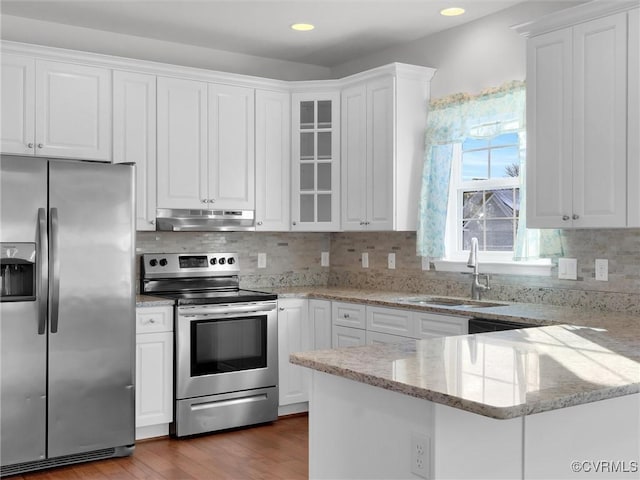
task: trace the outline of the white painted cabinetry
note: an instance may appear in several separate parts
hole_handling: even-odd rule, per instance
[[[157,161],[157,207],[162,208],[193,209],[208,209],[207,164],[208,159],[207,148],[207,84],[203,82],[171,78],[157,77],[157,128],[158,138]]]
[[[628,200],[628,227],[640,227],[640,107],[640,9],[636,8],[630,11],[628,15],[628,34],[629,38],[628,51],[628,122],[627,133],[628,149],[627,153],[628,159],[628,170],[629,174],[627,186]]]
[[[136,439],[148,438],[156,436],[169,435],[169,425],[173,420],[173,308],[169,306],[137,307],[136,315]]]
[[[38,60],[29,57],[2,53],[2,153],[8,153],[102,161],[111,161],[111,73],[110,69],[54,61]]]
[[[156,206],[156,77],[152,75],[121,71],[113,71],[113,163],[120,163],[130,162],[136,164],[136,230],[155,230]]]
[[[589,12],[588,21],[575,21],[567,26],[559,26],[556,19],[551,19],[525,33],[530,35],[527,54],[527,226],[547,228],[623,227],[627,225],[627,43],[627,12],[619,12],[593,19],[594,12]],[[580,7],[576,7],[576,15],[582,19]]]
[[[367,73],[365,79],[355,76],[353,81],[342,91],[341,102],[342,148],[341,152],[342,172],[342,230],[415,230],[424,154],[424,133],[426,122],[425,106],[428,101],[430,79],[434,73],[433,69],[394,64]]]
[[[209,135],[208,156],[208,201],[211,209],[244,209],[253,210],[255,206],[255,162],[254,139],[254,89],[245,87],[209,83],[208,88],[208,131]]]
[[[287,231],[291,229],[290,218],[290,186],[291,174],[290,137],[291,133],[290,118],[290,93],[260,90],[256,90],[256,129],[255,133],[256,161],[256,231]]]
[[[313,329],[313,349],[318,350],[328,349],[332,348],[332,332],[331,301],[325,300],[309,299],[309,319]]]
[[[282,407],[299,403],[308,402],[309,392],[309,377],[310,373],[307,369],[294,365],[289,362],[290,353],[312,350],[314,345],[312,334],[313,330],[308,319],[308,299],[287,298],[278,300],[278,339],[279,373],[279,406]]]
[[[332,344],[333,348],[338,348],[348,346],[364,345],[366,342],[366,320],[365,305],[342,302],[332,302]]]
[[[340,229],[340,100],[338,92],[326,92],[322,93],[292,93],[292,137],[291,226],[293,231],[336,231]]]

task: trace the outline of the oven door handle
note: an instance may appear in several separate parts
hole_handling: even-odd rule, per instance
[[[212,306],[196,307],[178,307],[178,315],[185,318],[204,317],[214,315],[247,314],[272,311],[276,309],[276,303],[270,303],[268,304],[262,304],[240,305],[228,304]]]

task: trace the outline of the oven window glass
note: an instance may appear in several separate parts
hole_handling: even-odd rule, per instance
[[[191,324],[191,376],[197,376],[263,368],[267,367],[267,315],[262,316],[236,317],[229,319],[196,321]]]

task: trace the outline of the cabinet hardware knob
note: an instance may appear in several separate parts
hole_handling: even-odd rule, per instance
[[[210,203],[215,203],[216,200],[214,199],[208,199],[207,202]]]
[[[578,214],[573,214],[572,217],[573,220],[578,220],[580,218]]]
[[[207,199],[201,199],[201,203],[207,203]]]
[[[348,313],[344,313],[346,314],[343,314],[343,318],[348,319],[346,318],[350,318],[350,315]]]
[[[361,226],[365,224],[365,222],[364,221],[360,221],[360,223],[359,223]]]
[[[32,148],[34,147],[34,143],[29,143],[28,142],[27,147],[31,149]]]
[[[258,221],[257,224],[259,226],[260,226],[264,223],[262,221]]]
[[[370,223],[371,222],[367,221],[366,220],[365,225],[369,225]]]
[[[150,324],[154,324],[155,323],[155,319],[152,318],[148,320],[149,325]]]
[[[567,215],[563,215],[562,219],[563,221],[567,221],[571,218]]]
[[[150,219],[149,224],[154,225],[155,225],[156,221],[155,223],[155,220],[151,220]]]
[[[279,311],[283,311],[286,309],[283,307],[279,307]]]
[[[294,221],[292,223],[294,226],[298,224],[296,223],[298,222]]]
[[[41,149],[45,146],[41,143],[38,143],[37,147]]]

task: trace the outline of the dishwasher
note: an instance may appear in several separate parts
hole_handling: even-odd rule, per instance
[[[471,334],[499,331],[516,329],[529,328],[540,326],[531,324],[502,320],[498,320],[475,318],[471,318],[468,323],[468,333]]]

